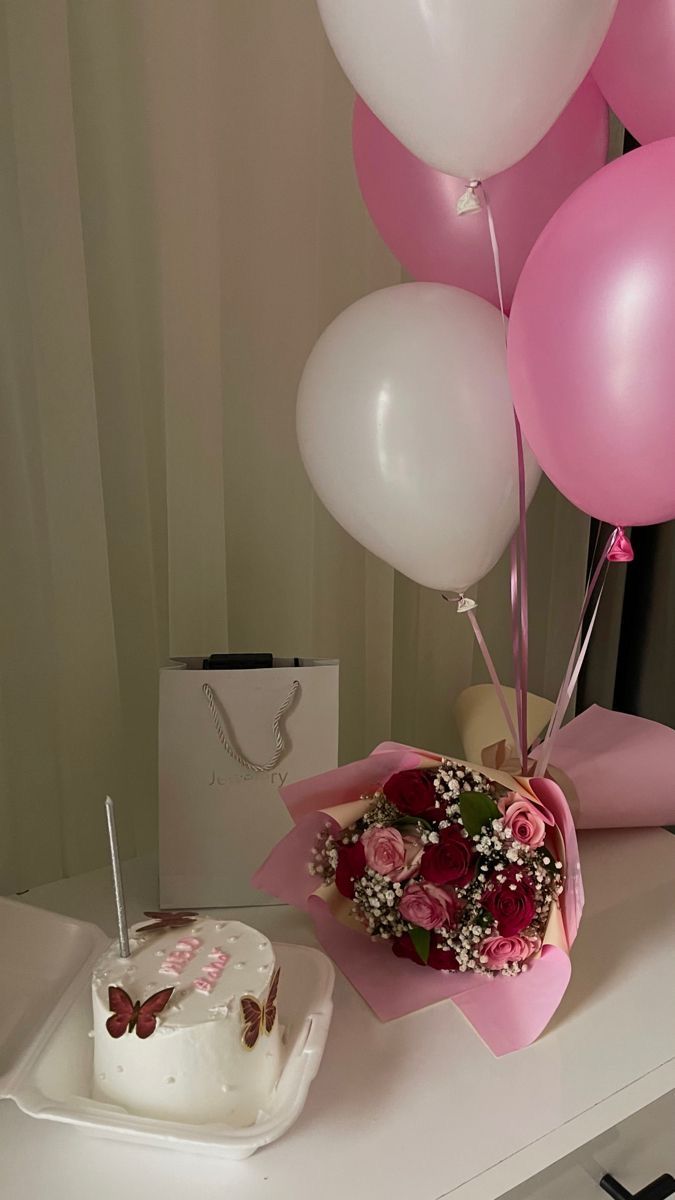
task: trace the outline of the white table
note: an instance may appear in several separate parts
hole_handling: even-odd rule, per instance
[[[335,1015],[325,1058],[300,1121],[285,1138],[246,1161],[231,1163],[85,1137],[73,1129],[23,1116],[10,1100],[0,1103],[0,1195],[5,1200],[153,1200],[175,1195],[210,1200],[345,1200],[440,1200],[493,1200],[675,1087],[675,837],[661,830],[587,833],[582,838],[582,861],[587,898],[586,911],[573,956],[573,981],[547,1033],[532,1047],[501,1060],[494,1059],[450,1002],[383,1026],[343,978],[337,978]],[[112,907],[107,870],[35,889],[23,897],[26,902],[92,921],[113,933]],[[279,940],[313,943],[312,929],[304,916],[281,906],[238,911],[238,916]],[[158,902],[153,864],[137,860],[125,867],[130,920]]]

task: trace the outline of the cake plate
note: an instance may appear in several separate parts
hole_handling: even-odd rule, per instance
[[[0,1098],[12,1098],[22,1111],[33,1117],[67,1123],[90,1135],[236,1159],[244,1158],[282,1136],[299,1117],[323,1054],[332,1014],[333,966],[324,954],[310,947],[273,943],[284,982],[278,1001],[279,1020],[284,1030],[282,1071],[269,1111],[251,1126],[236,1128],[219,1123],[194,1125],[134,1115],[123,1108],[91,1097],[93,1065],[91,974],[94,963],[111,941],[98,927],[0,897],[0,960],[3,965],[3,993],[0,1008]]]

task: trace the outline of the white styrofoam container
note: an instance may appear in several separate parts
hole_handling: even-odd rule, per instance
[[[320,1065],[332,1014],[333,966],[322,952],[308,947],[274,943],[275,953],[283,971],[284,986],[279,995],[279,1020],[284,1029],[284,1062],[270,1114],[252,1126],[238,1129],[218,1123],[195,1125],[133,1115],[121,1107],[91,1098],[93,1041],[88,1035],[92,1026],[91,973],[94,962],[110,942],[98,927],[0,897],[0,961],[3,965],[0,995],[0,1099],[12,1099],[28,1115],[70,1124],[91,1135],[232,1158],[244,1158],[284,1134],[301,1113],[312,1081]]]

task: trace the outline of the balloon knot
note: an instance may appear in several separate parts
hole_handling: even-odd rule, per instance
[[[617,527],[615,531],[615,536],[611,546],[607,554],[607,558],[609,562],[627,563],[633,561],[634,557],[633,549],[630,541],[622,527]]]
[[[477,607],[477,602],[461,593],[454,596],[450,596],[445,593],[441,593],[442,599],[448,603],[457,605],[457,612],[469,612]]]
[[[464,215],[478,211],[482,208],[479,190],[481,185],[481,180],[474,179],[469,181],[465,190],[457,201],[456,209],[457,215]]]
[[[469,612],[477,607],[476,601],[470,598],[460,594],[458,598],[457,607],[457,612],[462,613]]]

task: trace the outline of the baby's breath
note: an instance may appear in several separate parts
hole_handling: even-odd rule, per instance
[[[389,802],[382,791],[378,791],[372,797],[372,802],[370,807],[362,819],[363,828],[372,825],[377,825],[388,826],[393,824],[401,815],[394,805]],[[361,799],[368,799],[368,796],[362,796]]]

